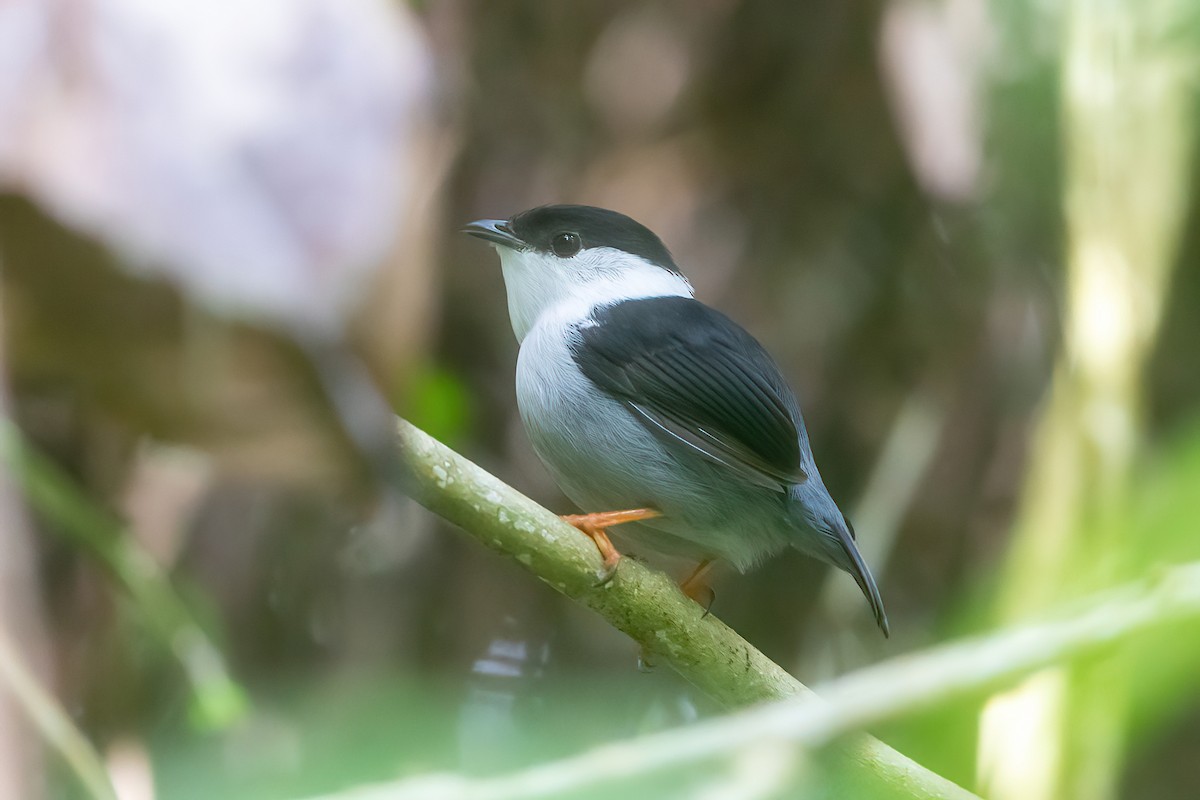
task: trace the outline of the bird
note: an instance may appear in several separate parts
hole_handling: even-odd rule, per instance
[[[698,566],[680,587],[698,603],[711,565],[725,561],[741,572],[790,547],[848,573],[856,581],[885,637],[890,628],[878,586],[856,545],[854,528],[826,489],[816,465],[798,401],[775,361],[753,336],[726,315],[698,300],[663,241],[647,227],[618,211],[583,205],[554,204],[535,207],[505,219],[480,219],[461,230],[490,244],[498,252],[512,328],[519,343],[515,383],[518,411],[535,452],[566,496],[586,513],[562,517],[594,539],[608,578],[622,558],[606,531],[620,525],[620,538],[659,553],[696,560]]]

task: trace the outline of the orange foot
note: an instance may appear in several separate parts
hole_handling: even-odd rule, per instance
[[[651,519],[660,516],[660,512],[650,509],[643,508],[637,509],[561,516],[564,521],[579,529],[594,541],[603,559],[603,568],[601,574],[601,583],[606,583],[612,579],[622,555],[616,549],[607,535],[607,528],[615,525]]]
[[[715,593],[706,579],[716,560],[712,558],[706,558],[700,562],[690,575],[679,584],[680,590],[688,597],[705,608],[703,617],[708,615],[715,599]]]

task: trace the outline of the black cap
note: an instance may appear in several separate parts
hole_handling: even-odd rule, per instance
[[[670,253],[659,237],[640,223],[621,213],[596,207],[580,205],[545,205],[516,214],[507,223],[507,230],[532,248],[549,253],[552,239],[560,233],[573,233],[579,236],[584,248],[609,247],[639,256],[649,262],[672,272],[679,271]]]

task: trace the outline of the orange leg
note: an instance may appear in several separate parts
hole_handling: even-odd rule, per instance
[[[706,579],[717,559],[711,558],[703,559],[687,578],[679,584],[681,590],[685,595],[705,608],[705,617],[708,614],[715,599],[715,593]]]
[[[594,541],[603,558],[603,583],[611,579],[622,556],[613,545],[607,534],[607,528],[616,525],[659,517],[660,513],[652,509],[643,508],[637,509],[562,516],[563,520],[582,531]]]

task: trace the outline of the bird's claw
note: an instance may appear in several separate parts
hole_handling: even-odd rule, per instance
[[[622,557],[621,553],[614,548],[604,530],[585,531],[595,540],[602,557],[602,564],[597,582],[593,585],[600,587],[610,584],[616,575],[617,569]]]
[[[620,554],[613,551],[616,557],[612,558],[606,556],[599,572],[597,581],[593,584],[596,589],[610,584],[615,577],[621,558]]]
[[[592,539],[596,545],[603,560],[598,581],[593,585],[600,588],[610,583],[615,576],[622,554],[616,549],[607,535],[605,527],[597,522],[597,518],[607,522],[609,517],[622,514],[628,515],[643,512],[639,510],[634,512],[614,512],[596,515],[581,515],[565,516],[561,518],[575,527]],[[615,524],[621,524],[619,519]]]
[[[706,579],[715,560],[710,557],[701,561],[689,576],[678,585],[684,595],[703,607],[702,620],[710,614],[715,600],[716,594]]]

